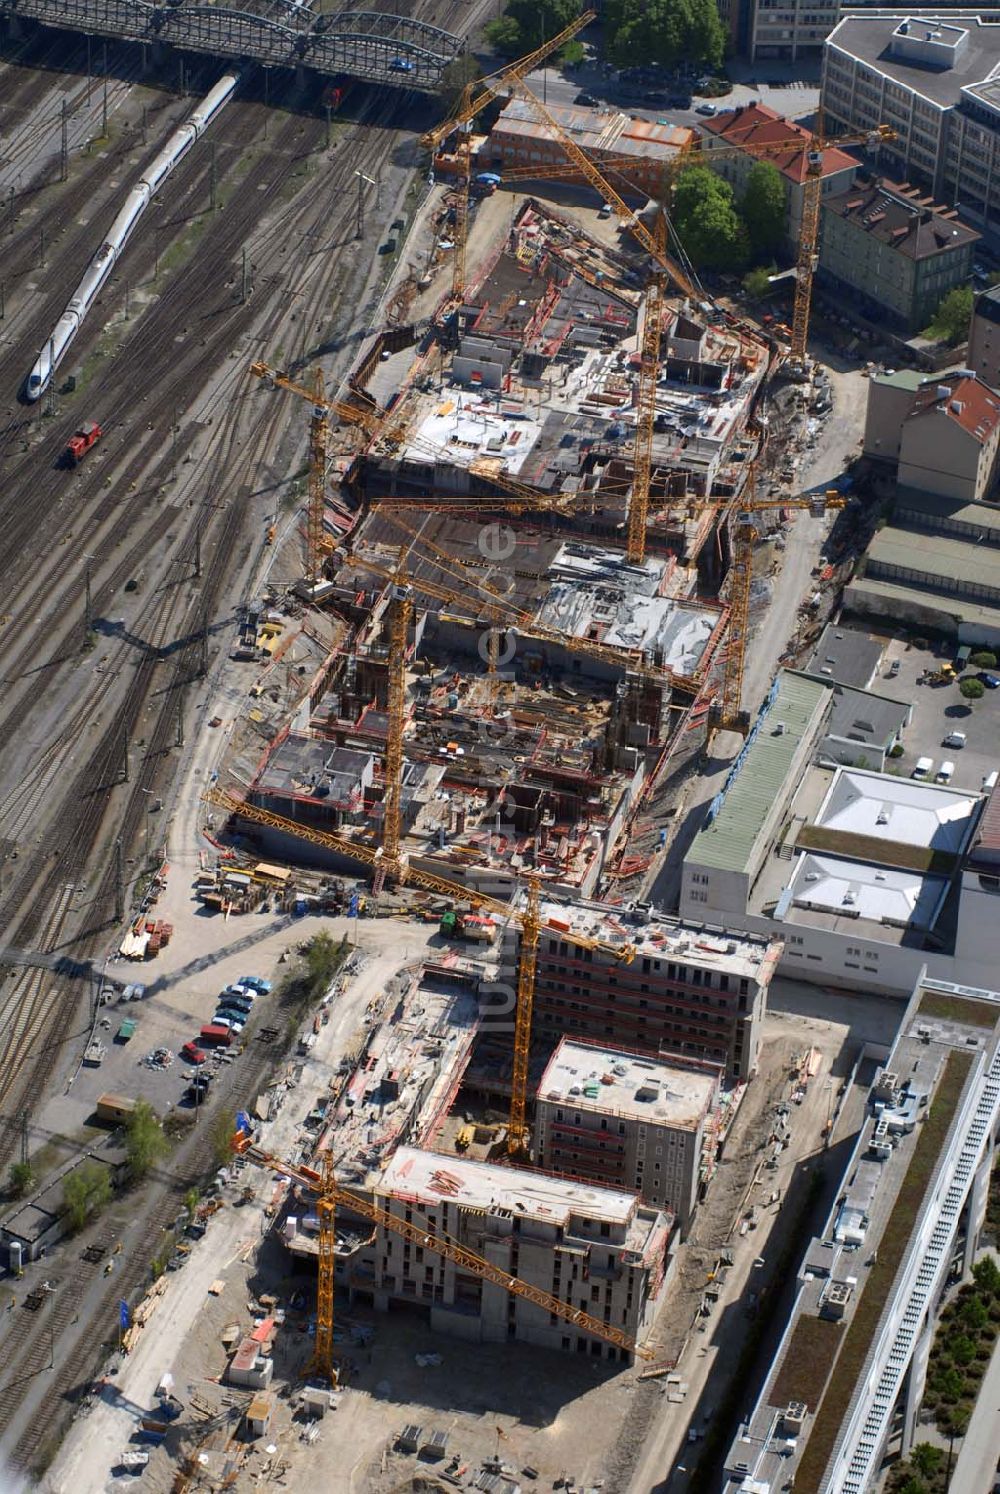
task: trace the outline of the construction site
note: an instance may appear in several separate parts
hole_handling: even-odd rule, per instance
[[[81,456],[80,493],[147,491],[165,551],[156,582],[140,536],[124,560],[84,553],[84,635],[101,707],[100,784],[77,782],[65,836],[82,858],[56,873],[31,816],[70,758],[69,729],[16,781],[7,782],[7,899],[42,890],[38,914],[10,924],[16,1020],[7,1049],[26,1165],[31,1090],[67,1078],[33,1123],[92,1157],[103,1117],[144,1097],[182,1136],[146,1216],[120,1198],[77,1238],[46,1194],[47,1284],[17,1287],[40,1330],[19,1343],[0,1402],[0,1434],[13,1466],[54,1490],[104,1488],[138,1472],[153,1489],[247,1489],[293,1476],[390,1491],[429,1477],[508,1494],[525,1478],[624,1490],[662,1422],[681,1443],[694,1399],[676,1361],[728,1291],[742,1291],[767,1229],[750,1193],[781,1203],[756,1156],[762,1134],[782,1140],[773,1107],[795,1091],[804,1121],[785,1160],[789,1182],[820,1143],[820,1086],[846,1054],[850,1023],[783,1034],[767,1011],[780,942],[663,911],[650,890],[670,856],[678,789],[710,749],[721,761],[738,752],[752,715],[744,684],[758,588],[754,556],[801,513],[817,562],[841,496],[799,488],[781,412],[807,409],[809,298],[821,176],[808,189],[793,326],[764,329],[705,291],[648,192],[696,148],[693,130],[640,130],[619,115],[599,133],[537,101],[524,79],[591,22],[590,11],[527,57],[466,88],[440,125],[383,128],[384,166],[403,135],[410,153],[384,203],[351,136],[367,116],[313,142],[341,197],[358,192],[358,239],[375,245],[363,202],[401,254],[369,273],[363,317],[344,269],[333,316],[318,283],[276,332],[264,315],[285,271],[246,258],[223,292],[239,335],[226,340],[207,303],[199,335],[223,370],[184,426],[176,410],[158,480],[113,470],[118,437],[104,412]],[[401,27],[358,15],[344,29],[300,26],[315,48],[347,46],[352,84],[435,90],[458,37],[416,16]],[[306,1011],[289,996],[314,943],[333,933],[340,970]],[[77,1064],[67,1016],[54,1043],[53,983],[93,981],[77,1015],[87,1040]],[[63,1448],[44,1426],[55,1383],[78,1418]],[[117,710],[118,677],[136,647],[146,673]],[[546,155],[517,166],[528,119],[545,133]],[[51,408],[55,338],[31,373]],[[583,207],[545,199],[548,174],[576,188]],[[232,201],[247,211],[234,126]],[[103,871],[89,903],[84,868],[101,847]],[[168,363],[174,320],[152,299]],[[93,1365],[112,1310],[121,1329]],[[149,1238],[163,1261],[148,1291]],[[267,139],[267,96],[252,117]],[[295,243],[320,231],[303,215]]]

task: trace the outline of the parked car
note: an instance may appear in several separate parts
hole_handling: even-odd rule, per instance
[[[574,103],[577,105],[595,108],[600,106],[600,101],[593,95],[584,91],[582,91],[575,96]]]
[[[1000,676],[986,671],[982,671],[976,676],[987,689],[995,689],[1000,688]]]
[[[936,775],[936,782],[943,784],[948,784],[951,780],[954,774],[954,763],[949,760],[944,760]]]
[[[256,994],[254,988],[245,982],[241,982],[232,984],[224,988],[221,994],[223,998],[228,995],[241,996],[249,995],[253,999]]]
[[[910,776],[914,779],[925,779],[929,777],[934,767],[933,759],[926,756],[922,756],[918,758]]]
[[[186,1061],[196,1065],[205,1064],[207,1056],[205,1052],[192,1041],[188,1041],[183,1044],[181,1051],[181,1055]]]
[[[247,997],[231,997],[223,999],[220,1003],[220,1009],[237,1011],[244,1015],[249,1015],[252,1009],[253,1004],[251,998]]]
[[[709,102],[704,102],[696,107],[695,112],[699,115],[710,117],[714,116],[718,111],[717,106]]]
[[[243,976],[236,984],[240,985],[246,990],[252,991],[262,995],[267,994],[271,991],[272,987],[271,982],[257,976]]]
[[[964,748],[967,740],[966,733],[958,730],[950,731],[943,739],[942,745],[953,748]]]

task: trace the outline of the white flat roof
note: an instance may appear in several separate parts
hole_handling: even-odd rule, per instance
[[[578,1109],[602,1112],[681,1129],[695,1130],[710,1109],[718,1087],[721,1068],[715,1074],[678,1067],[665,1060],[636,1055],[615,1048],[590,1045],[563,1037],[549,1062],[539,1086],[539,1100],[552,1101],[567,1100]]]
[[[814,822],[818,826],[842,832],[875,837],[897,843],[956,853],[962,849],[981,796],[961,790],[845,766],[837,771]]]
[[[516,475],[541,435],[542,425],[531,417],[509,418],[498,411],[496,399],[454,390],[430,411],[408,437],[404,447],[405,459],[420,463],[446,462],[454,466],[466,467],[474,460],[486,457],[499,459],[508,473]]]
[[[510,1210],[515,1216],[535,1218],[556,1225],[567,1223],[572,1214],[627,1225],[632,1221],[638,1203],[636,1195],[532,1171],[458,1158],[404,1146],[399,1148],[387,1164],[375,1186],[379,1193],[414,1199],[431,1208],[446,1202],[465,1208]]]
[[[932,927],[948,883],[945,877],[923,875],[915,871],[881,868],[832,856],[807,852],[801,856],[788,884],[793,905],[798,908],[822,911],[843,917],[917,928]]]
[[[560,927],[587,934],[613,947],[632,944],[638,956],[716,968],[738,976],[760,979],[762,966],[775,949],[771,936],[707,931],[695,923],[653,915],[643,922],[625,921],[623,909],[617,906],[587,901],[562,903],[543,895],[539,902],[542,918],[556,926],[541,930],[542,940],[557,937]]]

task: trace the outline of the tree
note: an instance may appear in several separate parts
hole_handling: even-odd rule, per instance
[[[334,940],[328,933],[323,932],[316,935],[308,944],[305,955],[309,979],[316,995],[323,995],[333,979],[343,959],[343,945]]]
[[[21,1198],[27,1193],[34,1183],[34,1174],[30,1162],[23,1162],[19,1161],[11,1165],[9,1176],[8,1192],[14,1198]]]
[[[749,296],[757,301],[767,295],[770,289],[770,277],[776,270],[775,265],[769,266],[757,266],[748,271],[743,278],[743,286]]]
[[[476,58],[468,53],[463,53],[446,65],[442,72],[438,91],[447,115],[453,112],[466,85],[475,81],[482,76],[482,70]],[[503,51],[502,47],[490,42],[498,50]]]
[[[933,1477],[941,1465],[944,1459],[944,1453],[942,1449],[929,1443],[921,1443],[913,1447],[910,1456],[910,1460],[918,1473],[926,1477]]]
[[[1000,1296],[1000,1268],[991,1256],[984,1256],[973,1268],[972,1274],[979,1291],[988,1297]]]
[[[975,1357],[975,1342],[966,1334],[959,1334],[951,1341],[951,1355],[955,1363],[962,1367],[969,1365]]]
[[[232,1142],[236,1131],[236,1121],[235,1112],[230,1109],[223,1109],[213,1118],[210,1135],[214,1159],[220,1167],[231,1161],[233,1156]]]
[[[721,66],[725,51],[726,38],[715,0],[607,0],[605,11],[605,28],[610,58],[619,65],[658,63],[672,69],[680,62],[713,68]]]
[[[499,17],[488,23],[484,30],[484,36],[487,43],[493,50],[507,57],[516,57],[522,54],[524,50],[520,25],[516,19],[508,14]]]
[[[746,231],[734,207],[732,188],[706,167],[693,167],[681,173],[676,184],[672,217],[674,229],[685,251],[695,265],[709,269],[738,269],[746,262],[748,247]]]
[[[961,1306],[958,1316],[962,1325],[968,1332],[978,1335],[986,1325],[989,1319],[988,1309],[978,1296],[970,1296]],[[969,1362],[959,1360],[953,1345],[953,1355],[957,1362]]]
[[[110,1169],[91,1159],[86,1159],[67,1175],[63,1183],[63,1200],[67,1213],[70,1229],[75,1232],[83,1228],[87,1221],[105,1207],[112,1197]]]
[[[748,174],[746,186],[740,205],[740,211],[748,231],[751,251],[755,258],[769,258],[776,252],[785,236],[785,223],[787,207],[784,182],[779,170],[769,161],[757,161]]]
[[[943,297],[936,310],[932,322],[923,335],[936,340],[956,344],[964,340],[968,334],[973,304],[973,292],[971,286],[959,286],[954,288]]]
[[[973,700],[982,698],[985,693],[985,687],[983,682],[973,677],[968,677],[960,680],[959,685],[960,694],[966,699]]]
[[[896,1487],[896,1494],[928,1494],[928,1487],[925,1481],[915,1473],[908,1473]]]
[[[690,27],[686,40],[689,59],[714,69],[721,67],[725,54],[726,36],[716,0],[691,0],[691,14]]]
[[[149,1171],[153,1165],[167,1153],[169,1145],[161,1124],[151,1106],[146,1101],[138,1100],[127,1122],[125,1143],[129,1174],[133,1181],[141,1180]]]

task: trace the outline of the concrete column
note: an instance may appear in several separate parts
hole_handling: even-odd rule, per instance
[[[907,1456],[918,1436],[917,1416],[925,1389],[927,1363],[933,1338],[934,1324],[926,1318],[914,1347],[904,1392],[904,1402],[900,1453],[903,1458]]]

